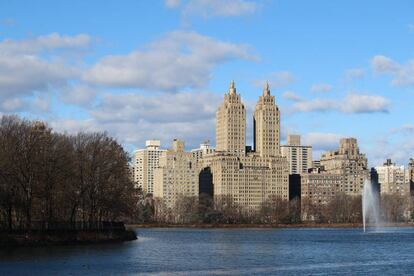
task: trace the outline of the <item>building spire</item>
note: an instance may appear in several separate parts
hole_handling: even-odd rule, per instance
[[[266,81],[266,83],[264,87],[263,94],[263,96],[270,96],[270,90],[268,81]]]
[[[229,93],[229,95],[234,95],[236,94],[236,90],[234,82],[234,80],[232,80],[230,84]]]

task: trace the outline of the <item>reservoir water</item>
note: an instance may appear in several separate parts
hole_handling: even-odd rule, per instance
[[[0,275],[177,275],[308,275],[312,274],[325,275],[345,274],[360,275],[414,275],[414,228],[386,228],[382,230],[363,233],[362,229],[299,228],[295,229],[164,229],[137,229],[139,240],[117,244],[36,248],[0,249]]]

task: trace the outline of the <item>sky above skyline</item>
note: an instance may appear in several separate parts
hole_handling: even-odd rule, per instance
[[[252,144],[252,110],[262,92],[265,81],[269,81],[272,94],[281,110],[282,143],[288,133],[301,134],[303,143],[314,146],[314,159],[318,159],[321,152],[337,149],[340,137],[356,137],[371,166],[382,164],[387,157],[404,166],[414,154],[414,41],[414,3],[410,1],[307,1],[193,0],[137,1],[11,1],[0,2],[0,114],[17,114],[32,119],[46,120],[55,130],[73,133],[79,131],[107,131],[121,142],[129,152],[143,147],[146,139],[160,139],[164,148],[169,148],[173,138],[184,139],[187,149],[195,148],[207,138],[215,145],[215,113],[232,79],[247,108],[247,143]]]

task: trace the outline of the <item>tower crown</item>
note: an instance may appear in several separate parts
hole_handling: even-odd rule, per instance
[[[234,81],[233,79],[230,84],[229,91],[229,95],[234,95],[236,94],[236,90],[235,86]]]
[[[263,96],[270,96],[270,91],[269,84],[267,81],[266,83],[263,90]]]

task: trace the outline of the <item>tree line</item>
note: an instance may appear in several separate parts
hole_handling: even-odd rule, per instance
[[[335,196],[326,204],[316,204],[309,201],[305,198],[301,199],[297,198],[289,201],[276,196],[271,196],[266,200],[256,209],[250,211],[236,203],[231,196],[223,196],[212,198],[210,196],[203,194],[199,197],[193,197],[183,196],[178,199],[172,208],[169,208],[162,199],[153,199],[149,193],[146,197],[146,200],[139,204],[140,215],[137,222],[146,223],[188,224],[291,224],[307,222],[318,223],[362,223],[362,201],[361,196],[353,196],[342,193]],[[380,202],[380,215],[383,222],[401,222],[414,221],[414,197],[403,197],[396,195],[382,195]]]
[[[129,170],[128,166],[129,158],[127,153],[118,142],[104,133],[79,133],[75,135],[62,134],[55,132],[44,123],[37,121],[31,121],[14,116],[2,116],[0,123],[0,227],[10,229],[29,229],[42,227],[46,229],[58,223],[65,223],[69,225],[82,225],[86,228],[103,221],[113,221],[131,217],[136,210],[139,194],[129,176]]]

